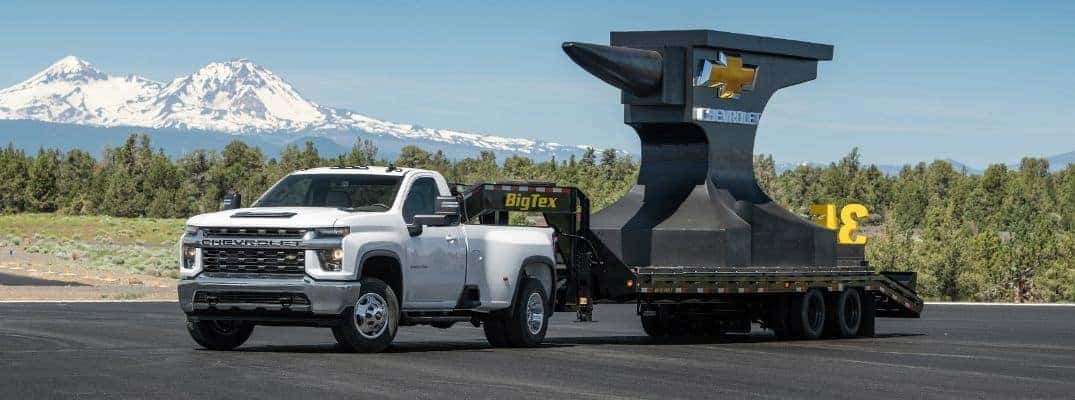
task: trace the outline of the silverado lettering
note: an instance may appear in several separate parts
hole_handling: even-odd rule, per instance
[[[299,247],[303,244],[301,240],[279,240],[257,239],[201,239],[200,245],[207,247]]]

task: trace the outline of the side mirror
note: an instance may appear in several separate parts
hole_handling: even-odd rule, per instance
[[[241,207],[241,195],[237,192],[233,191],[229,191],[225,196],[220,206],[221,211],[237,209]]]
[[[457,221],[461,213],[461,210],[459,198],[455,196],[437,196],[435,200],[435,214],[447,216],[454,218],[451,222]]]
[[[442,215],[435,214],[431,215],[415,215],[411,224],[407,226],[408,231],[411,236],[416,236],[421,235],[424,226],[445,226],[452,225],[456,220],[449,215]]]

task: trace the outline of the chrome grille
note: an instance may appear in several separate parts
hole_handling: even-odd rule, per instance
[[[243,227],[239,228],[233,227],[208,227],[203,229],[205,236],[209,238],[220,237],[246,237],[269,238],[302,238],[309,229],[297,228],[272,228],[250,227]]]
[[[244,248],[203,248],[203,268],[206,273],[237,273],[260,274],[291,274],[300,275],[304,273],[305,259],[305,251],[301,249],[266,249]]]

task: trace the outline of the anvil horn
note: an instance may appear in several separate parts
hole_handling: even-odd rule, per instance
[[[576,63],[590,73],[604,81],[620,89],[640,97],[646,97],[660,92],[662,77],[662,57],[660,52],[627,47],[609,46],[571,42],[565,42],[562,46],[565,53]]]

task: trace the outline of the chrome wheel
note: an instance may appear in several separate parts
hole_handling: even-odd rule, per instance
[[[389,324],[389,318],[387,310],[387,303],[384,298],[375,293],[365,293],[357,301],[354,308],[354,317],[353,322],[355,327],[359,334],[368,339],[376,339],[386,330]]]
[[[543,302],[542,297],[539,293],[531,293],[527,301],[526,311],[527,323],[527,327],[530,334],[535,335],[539,334],[543,328],[544,322],[545,307]]]

